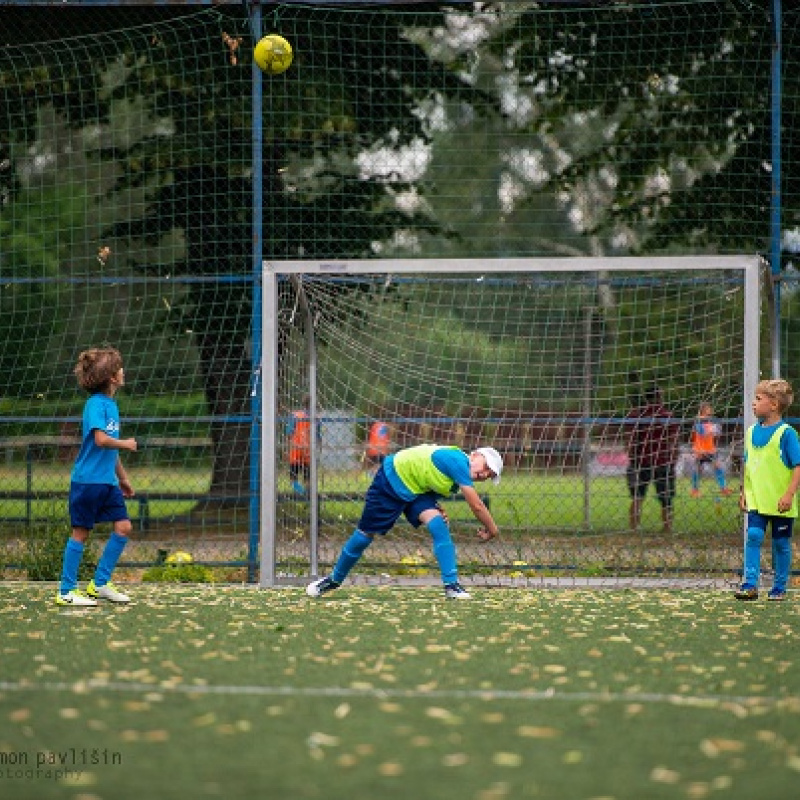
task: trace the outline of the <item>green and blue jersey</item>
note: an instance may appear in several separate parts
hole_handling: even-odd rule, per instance
[[[468,455],[456,447],[428,445],[419,445],[401,451],[386,458],[383,465],[384,472],[392,488],[400,498],[409,501],[420,495],[430,492],[443,496],[447,496],[464,486],[473,486]]]
[[[780,422],[767,427],[759,423],[750,427],[746,433],[744,453],[745,464],[744,483],[744,490],[748,508],[766,515],[794,517],[798,516],[797,501],[795,496],[791,508],[785,512],[777,512],[777,502],[786,491],[789,485],[792,470],[800,464],[800,439],[794,428],[781,420]]]

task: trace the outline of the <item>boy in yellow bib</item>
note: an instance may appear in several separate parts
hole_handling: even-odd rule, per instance
[[[456,447],[428,445],[417,445],[400,451],[387,457],[379,468],[367,492],[364,507],[358,526],[342,549],[331,575],[317,580],[308,585],[306,591],[309,596],[318,597],[339,587],[376,536],[388,533],[402,513],[415,529],[425,524],[433,540],[433,551],[439,565],[446,599],[469,599],[470,595],[458,581],[456,551],[450,535],[449,526],[438,500],[460,490],[473,514],[483,526],[478,532],[479,540],[488,541],[500,534],[495,521],[474,487],[474,483],[489,480],[499,483],[503,463],[500,454],[492,447],[477,448],[468,455]]]
[[[744,451],[745,467],[740,503],[741,509],[747,512],[747,532],[744,556],[743,585],[734,593],[737,600],[754,600],[758,598],[761,546],[764,540],[767,524],[771,524],[774,577],[768,600],[785,600],[791,564],[791,538],[794,519],[799,515],[796,493],[800,484],[800,440],[794,428],[784,422],[783,417],[793,400],[793,390],[785,380],[764,380],[757,385],[752,409],[759,421],[749,428],[746,434]]]

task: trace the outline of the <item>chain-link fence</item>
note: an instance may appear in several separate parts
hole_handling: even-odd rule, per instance
[[[701,0],[621,8],[588,3],[334,8],[295,3],[263,10],[252,5],[116,7],[3,7],[5,45],[0,56],[0,444],[0,526],[5,564],[18,568],[31,538],[47,527],[68,530],[66,499],[84,399],[71,374],[80,350],[108,342],[122,350],[129,383],[119,397],[124,431],[141,444],[125,461],[138,495],[128,504],[136,536],[124,557],[133,570],[178,549],[217,567],[227,579],[256,579],[262,526],[261,386],[262,260],[576,258],[637,253],[775,253],[775,213],[782,215],[782,269],[766,282],[760,314],[762,375],[775,367],[797,385],[798,297],[793,258],[798,248],[798,18],[792,8],[783,17],[782,134],[773,127],[774,26],[769,11],[748,3]],[[280,390],[276,399],[275,485],[282,574],[308,572],[310,551],[324,568],[358,513],[358,504],[385,441],[369,439],[374,423],[387,421],[392,448],[432,439],[469,447],[486,438],[503,444],[510,475],[526,476],[513,492],[487,490],[487,498],[510,531],[534,523],[551,544],[534,551],[511,543],[493,559],[462,538],[466,561],[495,575],[580,569],[583,573],[653,569],[731,570],[737,565],[741,518],[710,467],[693,491],[689,437],[701,399],[714,405],[726,489],[738,486],[744,394],[730,382],[741,332],[726,327],[726,311],[741,301],[741,290],[695,287],[689,309],[675,303],[674,290],[642,277],[633,302],[611,310],[620,288],[597,283],[589,299],[573,286],[537,285],[533,293],[497,285],[491,311],[416,315],[433,301],[430,286],[386,284],[380,292],[339,285],[320,308],[310,288],[305,308],[287,283],[277,326]],[[683,538],[675,551],[664,552],[658,507],[648,503],[636,538],[629,535],[622,420],[637,383],[660,382],[681,426],[675,529]],[[392,316],[375,340],[342,363],[341,328],[367,318],[367,307],[336,315],[366,297]],[[275,28],[294,45],[294,65],[282,76],[262,76],[250,63],[253,42]],[[377,554],[373,571],[409,576],[428,569],[425,539],[408,535],[408,550]],[[306,433],[319,452],[312,471],[289,454],[307,400],[314,413]],[[613,331],[618,349],[616,374],[597,369]],[[320,383],[308,385],[309,331],[322,324],[314,341]],[[483,325],[516,307],[506,333]],[[726,549],[708,560],[706,536],[723,537]],[[407,363],[373,344],[404,344]],[[303,495],[312,479],[322,500],[318,509]],[[454,529],[464,524],[463,504],[452,502]],[[414,372],[434,354],[443,359],[436,370]],[[458,386],[440,383],[444,363]],[[616,539],[616,556],[598,543]],[[312,528],[325,546],[312,548]]]

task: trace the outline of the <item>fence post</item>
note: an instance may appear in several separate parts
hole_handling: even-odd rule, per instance
[[[250,438],[249,533],[247,564],[247,583],[255,583],[257,579],[258,553],[261,528],[260,482],[263,478],[261,467],[261,398],[263,370],[262,365],[262,277],[263,263],[263,148],[262,87],[261,71],[253,59],[251,70],[253,207],[252,268],[252,379],[250,412],[251,416]],[[261,36],[261,9],[259,1],[255,0],[250,8],[251,49]]]
[[[26,524],[29,528],[32,523],[32,503],[33,481],[33,445],[29,443],[26,447]]]
[[[781,192],[781,65],[782,55],[781,0],[773,0],[773,20],[771,110],[771,149],[772,153],[771,190],[770,259],[773,299],[774,297],[773,317],[770,321],[772,329],[771,346],[771,373],[774,380],[782,375],[781,362],[781,206],[782,201]]]

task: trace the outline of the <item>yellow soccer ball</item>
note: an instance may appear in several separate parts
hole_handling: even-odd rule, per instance
[[[176,565],[189,564],[193,562],[193,558],[188,552],[182,551],[177,551],[168,555],[165,560],[165,563],[172,565]]]
[[[261,70],[270,75],[276,75],[285,72],[291,64],[293,59],[292,47],[285,38],[277,34],[270,34],[260,39],[254,49],[254,60]]]

